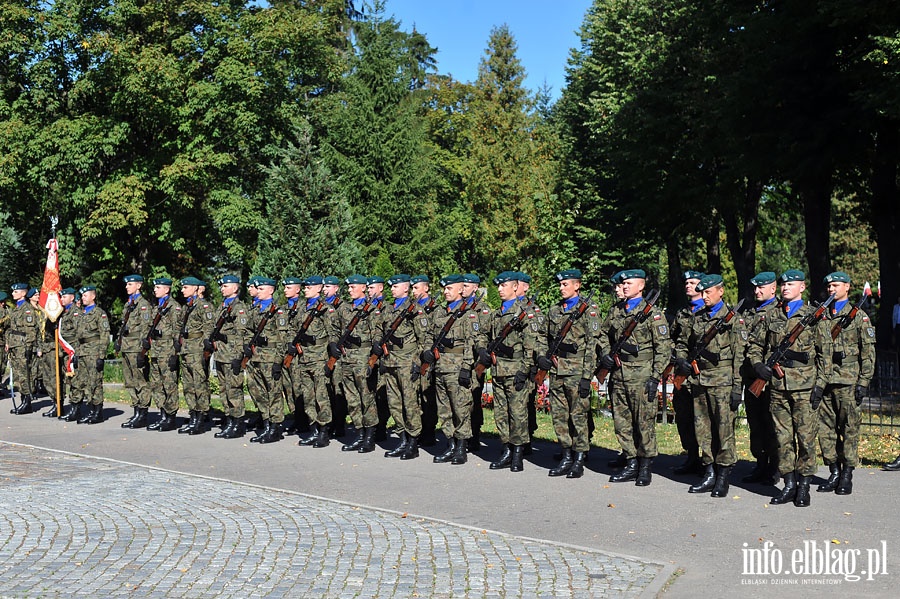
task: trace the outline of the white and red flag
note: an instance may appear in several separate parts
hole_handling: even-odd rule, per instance
[[[864,285],[863,294],[867,296],[871,296],[872,295],[872,291],[870,283],[867,280]]]
[[[60,297],[60,293],[62,289],[59,273],[58,252],[58,244],[56,239],[50,239],[47,245],[48,253],[43,282],[40,291],[39,304],[49,319],[55,322],[64,310],[61,304]]]

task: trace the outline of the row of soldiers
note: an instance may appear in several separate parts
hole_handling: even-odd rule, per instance
[[[646,274],[640,269],[623,270],[611,278],[617,301],[604,318],[591,298],[581,296],[582,272],[572,268],[556,274],[562,299],[545,313],[528,296],[531,279],[527,274],[509,270],[493,278],[502,305],[492,310],[476,292],[481,280],[475,275],[447,275],[440,280],[444,303],[432,299],[428,276],[346,277],[347,300],[340,298],[341,281],[335,277],[284,278],[284,303],[274,301],[276,280],[258,277],[248,282],[251,304],[240,299],[241,281],[231,274],[218,279],[224,302],[217,307],[203,297],[205,283],[191,276],[180,281],[184,305],[171,299],[171,279],[153,280],[154,304],[141,295],[142,276],[129,274],[124,280],[128,298],[116,342],[134,412],[122,427],[167,431],[176,427],[179,371],[190,418],[180,432],[202,434],[209,408],[209,357],[216,370],[226,420],[216,437],[239,438],[244,432],[244,380],[263,422],[252,442],[269,443],[283,439],[285,411],[306,417],[312,430],[299,443],[323,448],[344,418],[333,414],[334,397],[342,394],[358,436],[341,450],[373,452],[380,418],[376,396],[382,392],[401,440],[386,456],[413,460],[428,429],[427,406],[433,404],[448,446],[433,461],[464,465],[474,435],[472,418],[478,411],[485,369],[491,368],[495,421],[504,449],[491,468],[521,471],[530,440],[529,411],[537,387],[547,378],[553,424],[561,451],[550,476],[581,477],[590,444],[592,379],[609,380],[607,387],[621,452],[611,481],[650,485],[657,448],[655,429],[658,394],[668,372],[674,372],[676,419],[688,460],[682,471],[700,470],[704,477],[688,491],[725,497],[735,460],[734,421],[741,402],[746,400],[752,451],[758,462],[748,482],[770,482],[776,472],[786,483],[772,504],[809,505],[809,479],[816,471],[816,436],[832,476],[819,490],[850,494],[857,453],[860,405],[874,371],[874,330],[865,313],[848,304],[850,277],[838,271],[825,278],[832,297],[819,311],[804,303],[805,275],[798,270],[759,273],[753,280],[756,305],[739,312],[725,304],[722,276],[686,271],[685,289],[691,304],[669,321],[655,305],[657,291],[644,297]],[[92,345],[110,334],[107,315],[95,305],[95,289],[82,288],[82,304],[60,318],[60,333],[73,340],[78,361],[64,420],[92,423],[102,420],[102,388],[95,384],[103,363]],[[160,411],[158,421],[148,423],[148,408],[153,399]],[[384,285],[390,286],[392,301],[384,300]],[[781,284],[781,301],[776,300],[776,282]],[[91,407],[80,416],[82,403]]]

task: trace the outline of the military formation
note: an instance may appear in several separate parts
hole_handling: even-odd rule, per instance
[[[668,318],[656,305],[658,291],[647,292],[644,270],[621,270],[610,279],[616,300],[606,315],[582,288],[582,272],[570,268],[555,274],[562,300],[544,311],[528,294],[532,277],[519,271],[500,272],[493,280],[501,304],[496,310],[486,303],[477,274],[448,274],[439,280],[443,298],[433,297],[428,275],[291,277],[280,280],[255,276],[245,283],[249,302],[241,300],[242,280],[227,274],[217,281],[223,300],[218,306],[205,297],[207,283],[193,276],[179,280],[180,300],[172,296],[173,279],[152,279],[152,299],[147,299],[141,274],[123,277],[127,299],[114,340],[107,313],[98,305],[94,286],[62,290],[63,316],[51,323],[37,304],[36,292],[23,283],[11,285],[11,307],[0,291],[0,333],[19,400],[11,410],[15,415],[32,413],[37,377],[47,385],[59,379],[65,410],[52,406],[44,415],[82,424],[103,422],[103,370],[110,341],[121,359],[124,382],[133,411],[121,427],[196,435],[210,431],[210,375],[214,371],[223,415],[214,437],[233,440],[252,433],[251,443],[269,444],[298,433],[299,445],[322,449],[335,438],[348,437],[340,450],[370,453],[387,438],[390,419],[398,439],[384,457],[418,459],[420,445],[434,445],[438,427],[446,444],[433,458],[434,463],[466,464],[469,453],[481,449],[482,391],[489,371],[495,421],[502,448],[489,469],[520,472],[531,449],[536,390],[545,384],[559,451],[549,477],[579,478],[584,474],[593,428],[591,400],[596,384],[605,382],[620,450],[610,481],[649,486],[658,450],[655,427],[660,397],[672,387],[675,418],[687,460],[674,471],[700,475],[687,492],[725,498],[735,460],[735,418],[745,403],[755,467],[743,482],[784,485],[770,503],[808,506],[818,444],[831,476],[816,491],[850,495],[858,450],[861,405],[874,373],[874,329],[865,312],[849,302],[850,276],[839,271],[825,277],[830,297],[816,307],[804,301],[805,274],[797,270],[758,273],[751,281],[755,291],[754,305],[727,306],[722,276],[692,271],[683,273],[688,306]],[[258,420],[247,422],[244,386],[258,411]],[[55,360],[56,335],[71,350],[71,358]],[[181,392],[190,418],[177,427]],[[348,419],[356,435],[346,434]]]

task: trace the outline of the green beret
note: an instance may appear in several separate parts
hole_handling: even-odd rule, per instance
[[[411,277],[410,281],[412,284],[423,283],[430,283],[430,280],[428,276],[423,274],[419,274],[421,275],[416,275]]]
[[[755,286],[762,286],[770,284],[775,282],[777,278],[776,273],[771,271],[764,271],[759,273],[750,280],[751,284]]]
[[[258,276],[256,279],[256,287],[263,286],[273,286],[273,287],[277,285],[277,281],[274,279],[266,277]]]
[[[376,284],[383,284],[385,283],[385,279],[383,277],[379,276],[371,276],[367,278],[367,285]]]
[[[217,280],[218,284],[220,285],[236,283],[236,284],[240,284],[241,282],[240,278],[235,275],[229,274],[228,275],[224,275]]]
[[[824,283],[828,284],[832,282],[849,283],[851,282],[850,276],[846,273],[841,271],[836,271],[827,275],[824,279]]]
[[[646,274],[644,270],[640,269],[628,269],[622,271],[618,274],[622,282],[623,282],[629,279],[646,279]]]
[[[461,274],[464,283],[479,284],[481,283],[481,279],[477,274],[471,273]]]
[[[494,285],[499,285],[506,282],[511,281],[518,281],[518,273],[511,271],[503,271],[494,277],[493,281]]]
[[[704,277],[704,273],[699,271],[691,270],[685,270],[682,276],[684,281],[691,279],[701,279]]]
[[[172,280],[171,278],[163,277],[159,277],[161,278],[156,278],[153,280],[153,284],[155,285],[170,286],[172,285]]]
[[[0,291],[0,302],[1,302],[5,301],[8,297],[8,295],[4,292]]]
[[[393,285],[401,283],[409,283],[411,279],[409,275],[405,274],[395,274],[387,280],[387,285]]]
[[[309,286],[324,285],[324,278],[319,275],[311,275],[306,277],[303,281],[303,286]]]
[[[11,289],[12,291],[21,290],[27,290],[30,286],[26,283],[18,282],[20,283],[15,283],[11,285]]]
[[[698,283],[695,288],[696,291],[702,291],[723,284],[723,279],[721,275],[715,274],[707,274],[702,277]]]
[[[338,285],[338,287],[341,283],[340,279],[336,276],[330,275],[331,276],[326,276],[323,280],[323,284],[328,285]]]
[[[26,299],[30,299],[35,296],[38,292],[36,288],[30,288],[26,294]]]
[[[180,280],[180,286],[205,286],[204,282],[197,278],[192,276],[184,278]]]
[[[124,277],[123,276],[123,281],[126,283],[137,282],[143,282],[144,280],[142,276],[138,274],[132,274]]]
[[[303,285],[303,280],[298,277],[287,277],[282,280],[281,285]]]
[[[368,280],[366,277],[358,274],[354,274],[349,276],[345,279],[345,283],[348,285],[361,284],[366,285]]]
[[[252,275],[248,280],[246,285],[249,287],[253,287],[257,286],[259,281],[262,277],[258,275]]]
[[[532,277],[526,273],[519,270],[516,274],[518,275],[518,280],[525,283],[530,284],[532,283]]]
[[[560,282],[564,280],[574,279],[581,280],[582,278],[582,272],[578,269],[568,269],[556,273],[556,279]]]
[[[623,271],[618,271],[610,277],[610,283],[614,285],[618,285],[622,283],[621,275]]]
[[[86,286],[82,286],[79,290],[79,293],[82,295],[87,292],[90,291],[96,291],[96,286],[90,285]]]
[[[60,295],[71,295],[75,296],[76,292],[74,288],[68,287],[70,288],[65,288],[61,290]]]
[[[791,269],[784,272],[779,278],[783,282],[790,282],[797,281],[804,282],[806,278],[804,272],[800,270],[795,269]]]
[[[445,276],[441,278],[439,284],[443,287],[453,284],[458,283],[464,283],[463,275],[457,274],[451,274]]]

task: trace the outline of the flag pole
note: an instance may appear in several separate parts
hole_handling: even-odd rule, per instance
[[[61,417],[61,389],[60,370],[59,347],[59,338],[58,325],[54,331],[55,366],[56,388],[56,399],[57,417]]]

